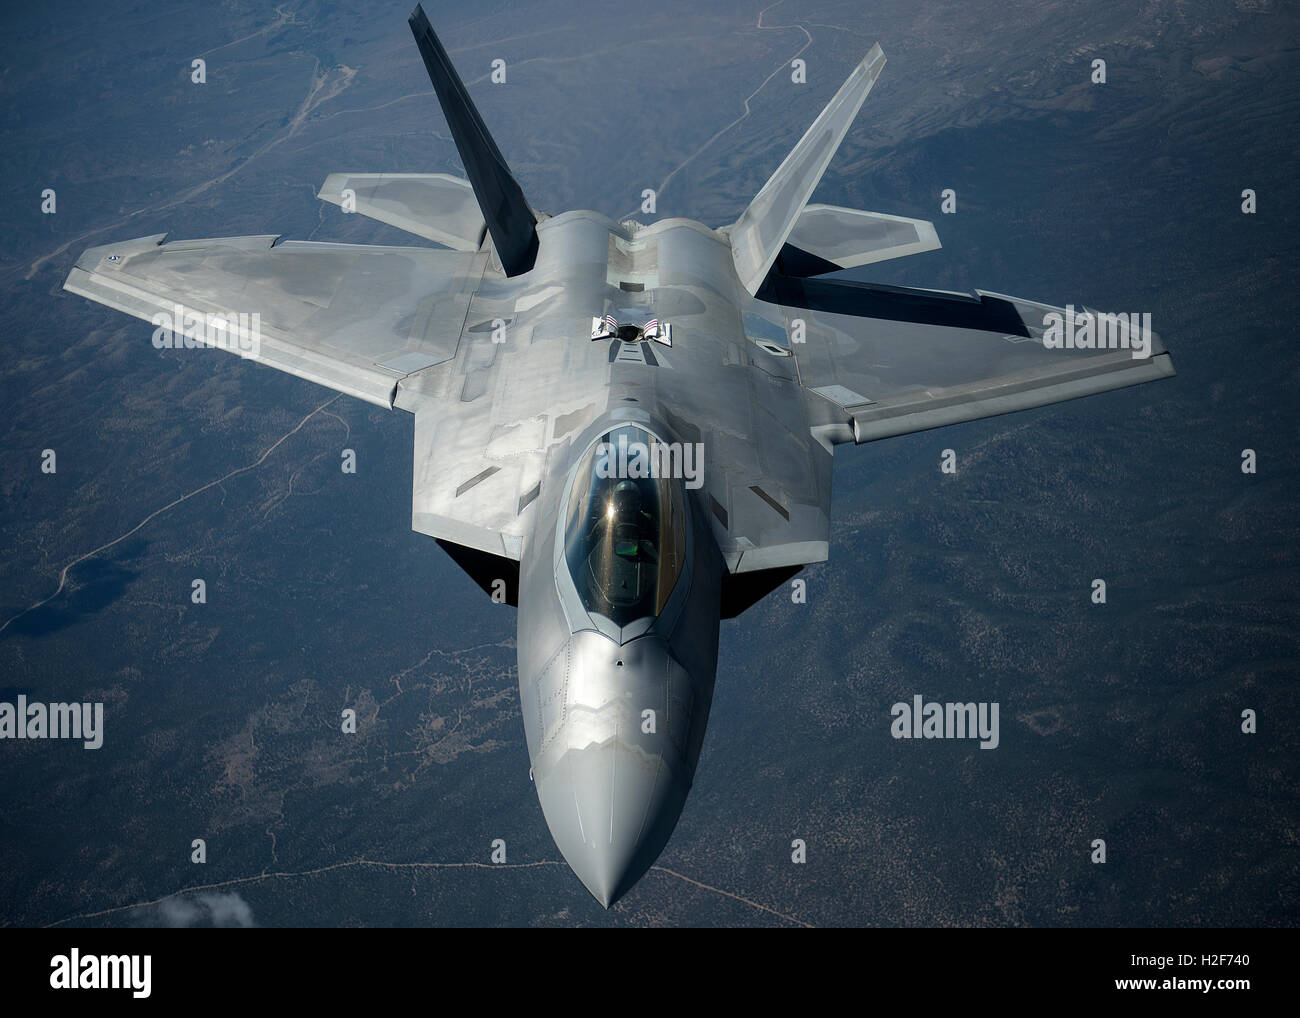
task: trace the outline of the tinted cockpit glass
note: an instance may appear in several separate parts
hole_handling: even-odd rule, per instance
[[[627,426],[613,430],[600,438],[579,464],[566,513],[565,548],[567,564],[582,603],[590,613],[604,616],[621,627],[641,618],[660,615],[682,571],[685,549],[685,499],[681,478],[648,476],[659,442],[643,429]]]

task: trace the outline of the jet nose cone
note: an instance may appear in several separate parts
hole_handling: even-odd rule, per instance
[[[618,644],[598,632],[580,631],[555,655],[537,681],[532,707],[525,710],[525,726],[535,717],[530,743],[536,791],[553,839],[574,872],[603,906],[609,907],[649,869],[669,839],[682,810],[698,758],[698,739],[707,713],[712,676],[699,683],[673,655],[667,642],[651,634]]]
[[[616,737],[606,743],[568,752],[537,789],[547,824],[565,859],[593,896],[607,909],[649,869],[668,840],[683,806],[687,790],[661,756]]]

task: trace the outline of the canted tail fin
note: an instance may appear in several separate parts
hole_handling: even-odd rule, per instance
[[[877,43],[852,73],[737,221],[728,228],[737,274],[750,294],[757,292],[799,218],[813,191],[884,66],[885,56]]]
[[[408,17],[412,31],[450,129],[501,264],[507,276],[516,276],[532,269],[537,253],[536,217],[477,111],[420,5]]]

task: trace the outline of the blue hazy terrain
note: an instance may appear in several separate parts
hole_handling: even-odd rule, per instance
[[[694,790],[658,866],[606,913],[560,860],[534,794],[517,701],[513,609],[493,604],[430,539],[410,531],[412,420],[216,351],[154,350],[149,325],[60,290],[79,253],[113,239],[257,234],[358,243],[426,243],[314,198],[329,172],[463,172],[398,3],[159,3],[7,5],[0,15],[0,173],[8,185],[0,211],[0,700],[103,701],[105,745],[0,740],[0,923],[143,925],[1294,925],[1300,893],[1297,689],[1300,676],[1300,358],[1297,354],[1299,15],[1282,2],[1155,1],[1123,13],[1105,0],[665,3],[434,3],[427,11],[529,199],[539,209],[636,214],[644,187],[658,190],[658,213],[722,225],[736,217],[875,40],[889,62],[813,200],[936,221],[942,250],[848,272],[848,277],[1150,313],[1179,370],[1173,380],[837,452],[829,562],[806,569],[807,605],[780,590],[723,629],[715,701]],[[890,707],[913,697],[1000,703],[1000,745],[892,739]],[[339,732],[344,708],[358,711],[358,734]],[[1090,603],[1092,579],[1107,580],[1107,604]],[[340,471],[341,449],[357,450],[357,474]],[[489,863],[493,839],[507,842],[506,866]],[[807,84],[789,81],[793,58],[807,61]],[[943,189],[956,190],[957,214],[939,213]],[[206,580],[207,604],[190,603],[193,579]],[[488,80],[495,58],[508,62],[505,85]],[[1258,473],[1242,474],[1242,449],[1256,450]],[[194,838],[207,841],[207,863],[189,861]],[[190,82],[192,59],[206,60],[206,84]],[[959,458],[955,477],[938,469],[946,448]],[[57,474],[41,473],[43,449],[57,451]],[[791,863],[792,840],[807,842],[807,864]],[[1092,840],[1106,840],[1107,863],[1090,862]],[[41,214],[43,189],[56,190],[57,213]],[[1257,711],[1258,733],[1241,733],[1245,709]]]

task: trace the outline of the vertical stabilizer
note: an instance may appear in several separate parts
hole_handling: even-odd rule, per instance
[[[498,257],[507,276],[515,276],[532,270],[537,250],[536,219],[518,184],[488,131],[421,7],[417,6],[409,18],[411,28],[481,210]]]
[[[877,43],[852,73],[737,221],[728,229],[737,273],[749,293],[757,292],[777,256],[884,65],[886,57]]]

